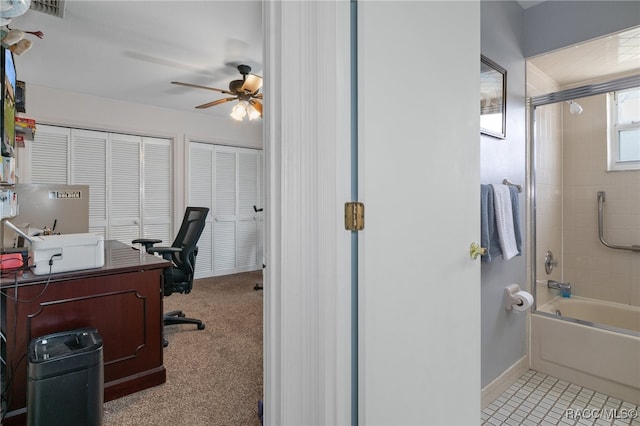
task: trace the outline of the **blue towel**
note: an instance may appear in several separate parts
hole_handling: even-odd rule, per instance
[[[522,253],[522,243],[521,224],[521,220],[519,210],[519,191],[515,186],[509,185],[509,187],[512,204],[513,222],[516,244],[518,252],[517,256],[520,256]]]
[[[497,256],[502,254],[500,246],[499,237],[496,225],[493,188],[491,185],[481,185],[481,246],[487,249],[487,253],[480,258],[483,263],[491,262],[493,256]]]

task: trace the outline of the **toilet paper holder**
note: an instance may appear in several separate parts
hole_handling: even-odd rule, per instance
[[[519,285],[515,284],[511,284],[505,288],[505,300],[504,302],[506,310],[513,310],[513,305],[521,306],[524,304],[523,300],[515,297],[515,294],[521,291]]]

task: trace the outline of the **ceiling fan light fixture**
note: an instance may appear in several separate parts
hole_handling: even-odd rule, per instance
[[[253,120],[257,119],[261,117],[261,114],[253,105],[249,104],[246,109],[249,120]]]
[[[242,121],[247,114],[247,109],[244,101],[239,101],[232,109],[230,116],[234,119],[238,121]]]
[[[247,116],[250,120],[255,120],[263,117],[263,106],[261,102],[263,95],[260,91],[263,81],[262,77],[250,73],[251,67],[247,65],[238,65],[238,70],[242,76],[242,80],[232,80],[229,84],[229,90],[225,90],[201,85],[176,81],[172,81],[171,84],[193,88],[205,89],[226,94],[231,96],[195,106],[198,109],[203,109],[233,101],[238,99],[238,103],[232,108],[230,115],[234,120],[241,121]]]

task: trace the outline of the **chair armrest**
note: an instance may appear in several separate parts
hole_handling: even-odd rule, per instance
[[[169,246],[165,247],[151,247],[146,251],[150,254],[159,254],[164,258],[162,259],[171,260],[174,253],[178,253],[182,252],[183,249],[180,247],[172,247]]]
[[[132,240],[132,244],[140,244],[144,246],[146,251],[148,252],[149,250],[154,244],[163,242],[161,241],[163,240],[155,239],[150,239],[143,238],[139,239]]]

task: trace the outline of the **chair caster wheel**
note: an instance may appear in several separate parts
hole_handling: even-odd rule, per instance
[[[163,347],[167,348],[165,347],[167,347],[169,343],[168,340],[164,339],[163,340]]]
[[[186,315],[182,312],[181,311],[178,315],[178,317],[185,317]]]
[[[198,324],[197,328],[198,330],[202,330],[205,329],[205,324],[201,323],[202,324]]]

